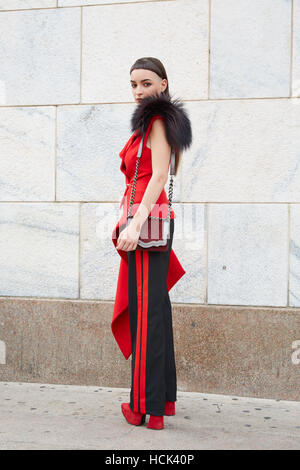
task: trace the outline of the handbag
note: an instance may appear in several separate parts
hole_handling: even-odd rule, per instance
[[[144,251],[159,251],[161,252],[168,251],[170,234],[170,217],[173,192],[173,176],[175,173],[175,153],[172,147],[171,149],[170,178],[168,194],[168,214],[166,218],[155,216],[148,216],[141,227],[140,234],[136,248],[136,249]],[[138,169],[142,153],[144,139],[146,134],[144,133],[140,143],[137,155],[136,166],[134,178],[131,191],[128,213],[126,223],[120,229],[119,233],[128,226],[132,219],[131,211],[134,200],[135,194]]]

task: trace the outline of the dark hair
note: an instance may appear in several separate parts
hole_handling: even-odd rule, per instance
[[[162,92],[161,93],[166,95],[170,98],[169,87],[169,83],[165,68],[160,60],[156,58],[152,57],[145,57],[137,59],[130,69],[130,75],[133,70],[138,69],[144,69],[149,70],[156,73],[161,79],[167,79],[167,85],[166,89]]]
[[[169,90],[169,83],[167,75],[165,68],[160,60],[156,58],[152,57],[144,57],[136,60],[134,64],[130,67],[130,75],[133,70],[138,69],[144,69],[149,70],[156,73],[161,79],[167,79],[167,86],[165,90],[160,93],[166,95],[171,98]],[[177,151],[175,154],[175,168],[174,173],[176,177],[178,169],[181,159],[182,155],[182,151]]]

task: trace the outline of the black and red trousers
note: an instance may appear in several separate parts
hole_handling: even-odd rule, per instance
[[[132,348],[130,406],[132,411],[160,416],[164,415],[165,401],[176,401],[177,383],[173,336],[172,311],[167,284],[167,276],[174,231],[174,219],[170,219],[170,237],[168,241],[168,251],[161,252],[137,250],[127,251],[128,261],[128,301],[131,341]]]

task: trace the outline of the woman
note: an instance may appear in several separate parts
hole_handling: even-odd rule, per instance
[[[191,145],[192,137],[190,121],[180,101],[171,100],[166,72],[162,64],[158,59],[148,57],[137,60],[130,70],[132,92],[137,105],[131,118],[132,135],[119,154],[122,160],[120,169],[125,175],[127,184],[120,208],[123,204],[123,213],[113,232],[112,240],[121,258],[113,317],[111,327],[115,338],[126,359],[132,354],[130,402],[121,404],[122,414],[130,424],[139,425],[144,423],[146,414],[150,415],[147,428],[162,429],[164,425],[164,415],[174,415],[177,388],[172,323],[172,316],[169,290],[185,273],[172,248],[175,212],[171,209],[170,220],[170,234],[168,250],[164,252],[136,250],[142,224],[149,215],[159,215],[167,218],[168,200],[164,187],[167,181],[170,162],[171,148],[175,150],[175,176],[182,151]],[[145,134],[141,158],[139,164],[135,195],[131,213],[134,217],[125,229],[132,185],[135,172],[137,152],[144,132]]]

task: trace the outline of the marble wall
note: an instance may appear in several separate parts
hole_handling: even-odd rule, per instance
[[[290,307],[300,307],[300,0],[163,0],[159,1],[75,0],[0,0],[0,296],[27,296],[32,297],[114,301],[120,257],[112,244],[111,234],[119,215],[119,203],[125,187],[124,175],[120,171],[119,153],[130,135],[129,118],[135,106],[129,84],[129,68],[138,57],[149,56],[159,57],[167,68],[171,93],[184,100],[193,125],[193,145],[184,155],[178,176],[174,180],[174,209],[177,216],[173,248],[187,273],[170,292],[172,302],[203,304]]]

